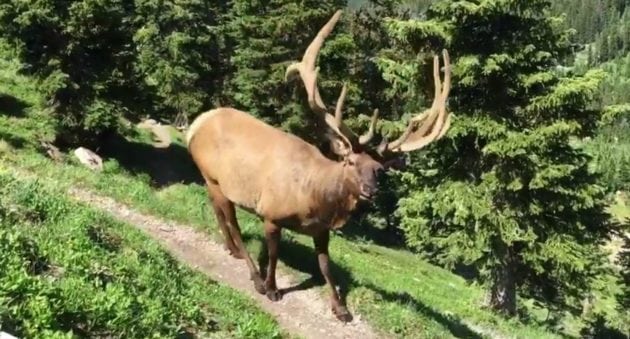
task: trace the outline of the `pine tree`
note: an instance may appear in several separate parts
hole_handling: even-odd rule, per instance
[[[625,332],[625,336],[630,335],[630,236],[625,235],[623,248],[619,254],[619,258],[618,263],[620,267],[621,275],[621,282],[622,290],[618,297],[618,309],[622,317],[622,321],[626,324]],[[626,222],[626,227],[630,227],[630,217]]]
[[[20,49],[20,57],[27,66],[26,70],[42,79],[42,89],[55,107],[54,113],[57,119],[60,136],[72,144],[80,140],[90,140],[97,136],[117,129],[119,117],[126,113],[124,106],[133,105],[136,101],[134,86],[137,80],[131,71],[133,59],[129,18],[133,10],[133,2],[118,0],[88,1],[67,1],[62,3],[53,0],[31,1],[8,0],[0,3],[0,34]]]
[[[0,34],[18,47],[22,61],[28,66],[25,70],[41,79],[42,88],[53,107],[58,127],[58,140],[71,144],[99,143],[101,137],[117,131],[120,127],[121,117],[134,119],[146,114],[172,116],[176,113],[196,114],[205,106],[210,106],[216,84],[220,82],[223,62],[219,53],[220,39],[217,31],[218,17],[226,10],[212,0],[137,0],[133,1],[115,0],[92,1],[88,0],[56,1],[52,0],[30,1],[10,0],[0,3],[0,24],[3,28]]]
[[[156,112],[162,112],[171,118],[177,113],[190,116],[200,113],[202,109],[211,105],[211,100],[221,76],[223,61],[220,54],[219,17],[226,9],[217,6],[215,1],[203,0],[160,1],[156,0],[136,0],[135,18],[134,23],[135,31],[133,38],[137,55],[134,69],[144,81],[145,92],[155,93],[156,97],[152,101]]]
[[[306,112],[299,99],[304,97],[303,88],[296,83],[287,83],[284,79],[285,70],[290,63],[300,59],[304,51],[319,29],[329,18],[334,11],[344,7],[345,1],[338,0],[316,1],[264,1],[234,0],[226,17],[225,32],[227,49],[225,53],[231,55],[228,66],[229,77],[227,78],[221,104],[244,110],[276,126],[282,126],[293,131],[303,129],[303,117],[313,115]],[[325,66],[336,62],[327,58],[330,54],[334,58],[345,53],[345,48],[352,43],[348,36],[343,37],[343,26],[339,24],[323,48],[318,63],[321,67],[319,85],[323,97],[328,104],[334,104],[333,99],[337,97],[341,84],[339,75],[331,73],[331,68]]]
[[[517,291],[557,307],[576,304],[595,276],[601,272],[605,258],[599,248],[615,228],[605,210],[605,190],[596,184],[598,176],[589,170],[590,157],[572,142],[575,138],[593,135],[599,113],[588,108],[603,76],[602,71],[591,71],[582,76],[563,76],[555,70],[571,50],[568,32],[562,30],[561,22],[548,13],[548,1],[487,0],[467,1],[444,0],[436,3],[428,10],[426,22],[391,20],[389,33],[402,43],[415,42],[415,55],[420,51],[436,51],[446,46],[452,51],[454,83],[450,98],[450,109],[455,117],[451,129],[444,139],[428,148],[424,154],[415,155],[413,174],[404,178],[410,194],[400,202],[401,226],[407,237],[408,244],[431,255],[434,260],[450,266],[463,263],[477,267],[480,280],[488,286],[489,306],[512,316],[517,310]]]

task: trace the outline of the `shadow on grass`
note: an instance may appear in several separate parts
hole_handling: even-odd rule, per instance
[[[16,117],[24,117],[26,114],[26,110],[28,107],[27,103],[19,99],[8,94],[0,94],[0,114]]]
[[[297,291],[306,290],[316,286],[322,286],[326,284],[325,280],[320,270],[316,254],[314,248],[310,248],[299,243],[293,240],[286,239],[282,239],[279,248],[279,261],[296,270],[310,275],[310,277],[294,286],[284,287],[279,286],[280,292],[284,295]],[[353,283],[352,273],[340,266],[335,264],[334,259],[334,253],[330,253],[330,270],[337,284],[342,302],[346,303],[346,298]],[[264,237],[255,235],[255,239],[262,243],[262,248],[258,256],[258,262],[262,275],[266,277],[266,267],[268,262],[267,247]],[[284,229],[284,234],[288,231]]]
[[[19,149],[25,147],[28,143],[26,139],[20,136],[14,134],[8,133],[4,131],[0,131],[0,140],[3,140],[9,144],[14,148]]]
[[[420,301],[416,299],[407,292],[396,292],[386,291],[371,284],[365,284],[363,287],[370,289],[379,294],[385,301],[397,303],[403,305],[407,305],[411,307],[418,313],[420,313],[434,320],[450,331],[453,336],[460,338],[482,338],[482,336],[473,330],[460,320],[454,317],[443,314]]]
[[[166,148],[157,148],[152,145],[140,142],[130,141],[116,134],[103,143],[99,153],[105,157],[115,159],[121,167],[134,175],[139,175],[144,174],[149,176],[151,180],[151,185],[155,188],[160,188],[178,183],[185,184],[190,184],[194,183],[204,185],[204,181],[199,173],[190,156],[187,149],[177,144],[172,143]]]
[[[441,313],[405,292],[394,292],[388,291],[369,283],[363,283],[356,281],[349,270],[335,263],[335,252],[330,252],[331,258],[330,269],[340,291],[340,295],[344,303],[351,289],[361,287],[372,291],[384,301],[412,307],[415,311],[437,322],[450,331],[453,336],[460,338],[481,338],[483,337],[458,319]],[[287,287],[279,286],[281,292],[284,296],[295,291],[305,290],[317,286],[325,286],[325,280],[321,274],[314,249],[292,240],[282,239],[279,249],[279,260],[286,265],[298,271],[309,274],[311,276],[295,285]],[[268,260],[266,244],[262,235],[249,236],[244,234],[243,239],[247,242],[254,240],[261,241],[263,245],[258,257],[261,272],[264,277]]]
[[[359,205],[356,211],[354,211],[351,218],[341,230],[342,236],[352,241],[366,241],[378,245],[394,249],[407,249],[402,231],[394,225],[388,225],[384,228],[378,228],[372,225],[367,218],[369,210],[369,206]]]

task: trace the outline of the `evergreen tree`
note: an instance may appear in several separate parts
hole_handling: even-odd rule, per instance
[[[337,9],[344,7],[345,1],[338,0],[316,1],[262,1],[234,0],[225,20],[225,30],[227,50],[225,53],[231,56],[228,63],[229,76],[226,80],[221,104],[244,110],[277,126],[283,126],[291,130],[302,129],[305,110],[299,99],[304,97],[302,87],[296,83],[287,83],[284,78],[286,67],[292,62],[300,59],[304,51],[319,29]],[[332,74],[327,66],[332,62],[327,58],[333,54],[333,58],[345,54],[347,46],[353,44],[347,35],[343,37],[343,28],[339,25],[328,40],[321,53],[319,64],[322,68],[320,72],[319,83],[323,98],[329,104],[334,104],[333,99],[337,97],[341,86],[339,74]],[[308,111],[307,116],[313,115]]]
[[[157,112],[162,112],[171,117],[177,112],[187,116],[195,115],[211,105],[211,100],[221,76],[223,61],[220,54],[219,17],[226,10],[217,6],[213,0],[187,0],[173,1],[151,0],[136,0],[135,18],[134,23],[135,31],[133,38],[137,55],[135,69],[139,76],[144,80],[145,92],[158,96],[151,101]]]
[[[562,76],[555,72],[559,60],[563,60],[571,51],[568,32],[561,29],[561,21],[548,13],[549,1],[487,0],[466,1],[444,0],[431,5],[425,22],[391,20],[389,25],[391,37],[412,48],[410,56],[426,50],[436,51],[446,45],[452,51],[454,82],[450,103],[454,117],[451,129],[445,138],[429,147],[413,161],[413,173],[404,177],[410,193],[400,204],[399,212],[408,244],[431,254],[433,259],[450,266],[461,263],[473,265],[479,270],[478,278],[489,286],[489,306],[510,315],[515,315],[517,290],[558,307],[564,304],[576,305],[591,281],[602,269],[606,259],[599,246],[608,239],[615,226],[609,222],[603,188],[596,184],[597,176],[589,170],[590,158],[571,141],[575,138],[593,135],[599,113],[588,108],[604,73],[594,70],[582,76]],[[406,64],[418,63],[415,57]]]
[[[626,235],[624,238],[624,243],[623,248],[619,254],[619,259],[618,264],[620,265],[621,275],[621,282],[622,290],[618,297],[618,309],[621,314],[623,323],[626,323],[625,334],[630,336],[630,236]],[[626,227],[630,227],[630,217],[626,223]]]
[[[118,118],[125,113],[124,107],[135,103],[134,84],[136,80],[131,72],[133,59],[131,51],[130,15],[133,11],[133,3],[121,0],[83,1],[78,0],[61,2],[52,0],[32,1],[7,0],[0,3],[0,24],[3,28],[0,34],[19,48],[20,57],[27,66],[27,71],[38,76],[41,80],[43,90],[54,107],[62,139],[72,143],[82,140],[88,140],[118,127]]]
[[[44,91],[54,109],[54,114],[58,123],[58,140],[72,144],[98,142],[99,138],[119,129],[121,117],[136,118],[147,113],[154,115],[193,114],[210,105],[215,86],[221,79],[223,61],[219,53],[220,41],[216,28],[219,16],[226,9],[209,0],[137,0],[133,1],[115,0],[76,0],[61,2],[52,0],[30,1],[9,0],[0,4],[0,24],[3,28],[0,34],[18,47],[27,71],[39,77]]]

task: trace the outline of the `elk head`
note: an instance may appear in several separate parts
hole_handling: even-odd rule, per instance
[[[347,89],[344,83],[336,105],[334,115],[329,112],[320,95],[317,84],[318,69],[316,65],[316,60],[324,41],[332,31],[341,16],[341,10],[338,10],[320,30],[305,52],[301,61],[292,64],[286,69],[285,80],[289,80],[299,74],[304,84],[307,94],[310,108],[329,129],[326,134],[331,146],[331,150],[342,159],[344,164],[357,179],[361,190],[360,195],[361,199],[370,199],[377,190],[377,179],[379,175],[399,161],[402,153],[421,149],[430,143],[443,137],[450,127],[450,115],[446,110],[446,101],[450,90],[451,80],[449,56],[447,50],[443,51],[445,77],[443,85],[441,81],[438,56],[434,56],[434,82],[435,88],[434,99],[431,107],[423,112],[411,118],[406,129],[398,139],[388,142],[385,137],[380,145],[374,149],[369,149],[368,145],[374,136],[379,113],[378,109],[374,110],[369,128],[365,134],[358,136],[344,124],[342,119],[343,107]]]

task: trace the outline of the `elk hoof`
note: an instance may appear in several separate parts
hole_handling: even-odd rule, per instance
[[[244,256],[238,251],[229,251],[229,254],[233,257],[237,259],[244,259]]]
[[[257,292],[264,295],[266,294],[266,289],[262,280],[260,277],[253,277],[254,282],[254,286]]]
[[[272,289],[274,290],[268,289],[266,292],[266,296],[272,301],[278,301],[282,299],[282,295],[280,291],[277,289]]]
[[[244,259],[244,256],[237,250],[232,248],[226,244],[224,244],[223,247],[223,249],[229,253],[229,255],[237,259]]]
[[[345,322],[351,322],[353,318],[353,317],[350,313],[345,306],[337,306],[335,307],[333,306],[332,310],[335,315],[340,321]]]

